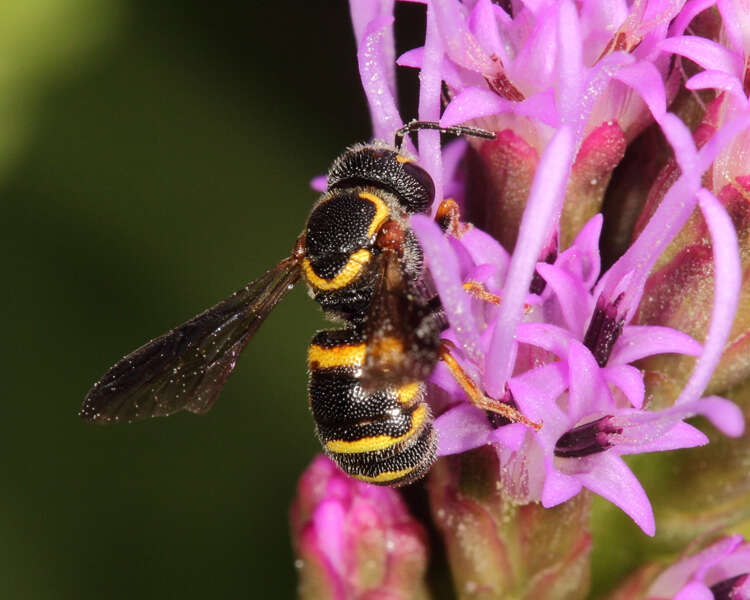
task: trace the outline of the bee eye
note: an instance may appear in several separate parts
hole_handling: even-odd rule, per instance
[[[408,207],[415,212],[427,212],[433,202],[435,189],[433,181],[430,175],[423,169],[417,165],[411,162],[402,163],[402,167],[408,176],[414,180],[414,192],[411,194],[413,206]]]

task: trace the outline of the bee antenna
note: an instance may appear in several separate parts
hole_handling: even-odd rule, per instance
[[[458,136],[463,135],[488,139],[493,139],[496,137],[494,132],[478,128],[463,126],[458,126],[442,127],[438,122],[432,121],[424,121],[412,120],[396,131],[394,145],[400,152],[404,142],[404,137],[411,132],[423,129],[436,130],[442,133]]]

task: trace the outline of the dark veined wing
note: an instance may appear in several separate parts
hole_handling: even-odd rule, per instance
[[[381,273],[365,323],[366,357],[360,381],[366,390],[379,389],[386,385],[401,385],[414,381],[422,381],[430,375],[439,357],[440,333],[444,329],[442,311],[438,300],[427,297],[417,284],[405,278],[398,255],[394,251],[384,250],[377,258]]]
[[[133,421],[152,417],[169,415],[181,410],[203,413],[210,409],[235,366],[237,358],[273,307],[281,300],[300,278],[300,260],[293,256],[282,261],[262,276],[224,300],[176,328],[144,345],[119,361],[94,385],[85,398],[80,414],[87,421],[102,424]]]

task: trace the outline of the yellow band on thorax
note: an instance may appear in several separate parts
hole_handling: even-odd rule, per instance
[[[310,284],[316,288],[327,291],[340,289],[350,284],[358,275],[371,258],[371,253],[366,249],[360,249],[352,254],[347,262],[341,270],[334,278],[329,280],[319,277],[313,270],[308,257],[304,258],[302,265],[303,272],[305,277]]]

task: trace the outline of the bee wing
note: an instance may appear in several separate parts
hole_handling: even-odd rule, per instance
[[[294,256],[282,261],[262,276],[224,300],[169,332],[151,341],[120,360],[93,386],[84,400],[80,414],[87,421],[102,424],[140,420],[150,417],[170,415],[180,410],[203,413],[210,409],[235,366],[237,358],[269,313],[297,282],[300,276],[299,260]]]
[[[361,378],[362,385],[367,390],[379,389],[386,385],[401,385],[414,381],[422,381],[430,375],[438,359],[442,316],[439,303],[425,296],[413,282],[405,278],[399,257],[393,251],[385,250],[377,257],[381,274],[365,323],[366,356]]]

